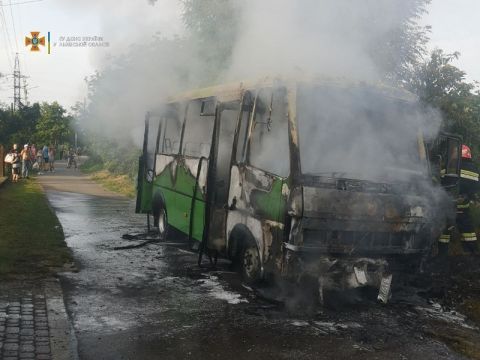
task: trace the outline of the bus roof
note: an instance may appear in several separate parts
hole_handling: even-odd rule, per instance
[[[172,96],[167,98],[167,103],[173,103],[204,98],[215,97],[221,102],[226,102],[240,100],[243,94],[247,90],[252,90],[264,87],[269,87],[275,85],[281,85],[289,87],[293,87],[298,84],[308,84],[314,86],[329,86],[341,88],[364,87],[369,87],[388,97],[411,102],[419,100],[414,94],[404,89],[387,85],[383,83],[371,83],[339,79],[320,77],[299,78],[266,77],[252,81],[247,81],[217,85],[192,90]]]

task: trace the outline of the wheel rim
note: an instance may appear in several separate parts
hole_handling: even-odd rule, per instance
[[[259,256],[257,249],[253,247],[250,247],[245,250],[244,254],[243,263],[244,272],[247,278],[250,279],[255,279],[258,275],[260,265],[260,261]]]

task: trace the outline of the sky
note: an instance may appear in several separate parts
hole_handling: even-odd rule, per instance
[[[44,101],[57,101],[68,108],[78,101],[83,101],[86,94],[86,86],[85,77],[89,76],[102,67],[112,55],[117,55],[127,50],[130,45],[139,42],[148,41],[156,32],[168,36],[182,32],[178,0],[159,0],[154,7],[146,0],[103,0],[99,1],[89,0],[76,1],[72,0],[44,0],[29,2],[33,0],[0,0],[0,4],[28,2],[12,6],[0,6],[0,69],[0,73],[7,75],[12,74],[15,54],[18,50],[22,74],[27,76],[29,102]],[[91,48],[83,47],[58,47],[60,37],[95,37],[103,37],[103,42],[108,42],[108,46]],[[51,32],[51,55],[44,47],[38,52],[31,52],[24,44],[24,38],[32,31],[40,31],[42,37]],[[13,97],[13,79],[11,75],[0,79],[0,102],[10,104]],[[11,41],[6,41],[7,35]]]
[[[12,76],[15,53],[18,52],[22,74],[27,76],[29,102],[44,101],[57,101],[69,109],[78,101],[83,101],[86,94],[85,78],[101,68],[111,56],[126,51],[130,45],[146,41],[157,32],[168,37],[183,32],[178,0],[158,0],[154,7],[146,0],[84,0],[80,1],[68,0],[0,0],[0,72],[4,76],[0,77],[0,103],[11,104],[13,95],[13,80]],[[431,41],[430,48],[440,47],[448,52],[459,51],[462,56],[454,63],[468,74],[468,80],[480,80],[480,67],[478,63],[480,56],[480,28],[476,25],[480,7],[480,0],[433,0],[428,13],[421,21],[432,26]],[[51,54],[47,54],[46,48],[42,48],[40,52],[31,52],[24,45],[24,37],[32,31],[40,31],[43,36],[51,32]],[[60,38],[73,37],[103,37],[102,47],[59,47]],[[7,6],[11,4],[22,3],[17,5]]]
[[[478,16],[480,13],[480,0],[433,0],[429,8],[429,13],[422,20],[422,24],[428,24],[432,26],[431,41],[430,48],[438,47],[450,53],[457,51],[461,54],[460,58],[454,64],[467,73],[468,80],[473,81],[480,81],[480,28],[478,25]]]

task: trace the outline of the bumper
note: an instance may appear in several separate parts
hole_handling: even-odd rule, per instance
[[[299,279],[305,276],[312,277],[318,279],[320,297],[322,298],[323,290],[344,290],[368,286],[370,286],[378,289],[378,300],[386,303],[390,296],[390,289],[392,278],[389,268],[388,262],[384,259],[378,259],[363,257],[348,257],[336,258],[323,255],[315,254],[302,247],[298,247],[284,242],[285,264],[284,268],[286,277],[294,277]]]

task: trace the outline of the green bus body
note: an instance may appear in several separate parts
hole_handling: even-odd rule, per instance
[[[343,260],[341,268],[351,275],[353,268],[365,268],[374,264],[380,275],[371,277],[377,286],[383,275],[385,255],[423,255],[431,246],[431,235],[444,225],[431,212],[431,199],[409,188],[400,196],[398,190],[389,190],[399,184],[379,183],[358,178],[303,174],[300,163],[305,161],[297,122],[299,82],[273,79],[256,83],[214,87],[195,91],[169,99],[160,113],[147,115],[144,148],[139,164],[137,213],[154,214],[154,225],[158,226],[158,213],[165,211],[168,225],[188,236],[194,247],[200,243],[208,250],[233,259],[237,258],[247,246],[254,246],[258,252],[261,276],[268,274],[294,275],[309,273],[319,277],[336,270],[324,260],[335,256]],[[409,93],[395,89],[354,85],[362,91],[374,92],[377,99],[393,99],[407,105],[416,101]],[[412,135],[414,157],[418,158],[418,176],[430,179],[428,152],[421,135]],[[351,85],[319,82],[328,95],[329,88],[340,94]]]

